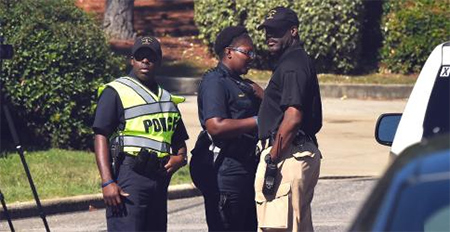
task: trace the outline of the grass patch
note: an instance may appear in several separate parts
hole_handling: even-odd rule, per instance
[[[414,84],[419,74],[406,75],[398,74],[387,74],[371,73],[373,74],[359,75],[349,75],[327,74],[319,74],[318,77],[320,83],[334,83],[357,84]],[[180,60],[182,61],[172,61],[164,62],[158,73],[158,75],[174,77],[201,77],[209,68],[213,67],[217,64],[202,64],[195,60],[189,61]],[[270,79],[272,72],[268,70],[263,70],[251,69],[245,77],[257,81],[266,81]]]
[[[64,197],[85,194],[100,193],[99,182],[100,180],[95,161],[94,153],[61,150],[57,149],[53,149],[48,151],[30,152],[25,155],[33,180],[38,192],[39,198],[44,199],[58,197]],[[14,154],[0,159],[0,187],[5,196],[6,200],[10,203],[20,201],[24,201],[33,200],[33,196],[24,170],[18,154]]]
[[[387,74],[371,73],[373,74],[359,75],[349,75],[327,74],[318,74],[319,82],[322,83],[327,83],[352,84],[413,84],[417,81],[418,74],[409,75],[395,74]],[[267,70],[256,70],[252,69],[246,76],[248,78],[259,81],[265,81],[270,79],[272,72]]]
[[[192,181],[191,176],[190,178],[190,173],[188,165],[186,165],[180,169],[173,175],[171,180],[170,185],[175,185],[180,184],[191,183]]]
[[[318,77],[320,83],[335,83],[358,84],[413,84],[416,82],[418,75],[413,75],[391,74],[383,74],[376,73],[372,74],[362,75],[351,76],[347,75],[327,74],[319,74]]]
[[[272,72],[267,70],[262,70],[250,69],[248,73],[244,76],[252,80],[258,80],[262,81],[269,80],[272,74]]]
[[[64,197],[87,194],[101,193],[100,182],[100,177],[96,165],[94,152],[71,151],[56,149],[52,149],[47,151],[31,152],[27,152],[25,156],[35,185],[40,199],[48,199],[58,197]],[[11,154],[0,159],[0,189],[4,195],[7,202],[9,203],[27,201],[31,201],[34,199],[28,181],[18,154]],[[172,178],[171,184],[191,183],[188,167],[184,167],[177,172]]]

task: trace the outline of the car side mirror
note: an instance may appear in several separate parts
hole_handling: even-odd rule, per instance
[[[395,136],[402,114],[398,113],[391,113],[387,114],[383,114],[378,118],[375,130],[375,137],[377,142],[383,145],[390,146],[391,146]]]

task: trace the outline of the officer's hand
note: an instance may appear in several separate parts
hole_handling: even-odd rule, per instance
[[[251,82],[251,85],[254,91],[254,93],[258,98],[262,99],[264,95],[264,90],[257,84],[253,82],[252,84]]]
[[[115,183],[111,183],[102,189],[104,201],[107,206],[110,206],[115,207],[121,205],[122,202],[121,197],[122,196],[126,197],[130,195],[129,194],[125,192]]]
[[[269,151],[269,154],[271,158],[271,162],[275,163],[279,163],[278,162],[280,158],[278,155],[272,153],[273,148],[270,153]]]
[[[265,143],[267,143],[266,140],[261,140],[261,146],[263,151],[265,149],[267,144]]]
[[[167,174],[171,175],[171,174],[175,173],[178,169],[186,165],[186,163],[185,159],[183,155],[177,155],[175,156],[171,155],[169,160],[165,166],[164,167],[166,170]]]

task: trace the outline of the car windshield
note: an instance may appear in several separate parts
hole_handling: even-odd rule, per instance
[[[384,229],[391,231],[450,231],[450,223],[448,219],[450,200],[450,177],[449,150],[444,150],[433,155],[433,159],[422,161],[422,166],[416,168],[414,172],[418,176],[410,176],[401,183],[400,193],[396,196],[395,205],[393,205],[387,228]]]
[[[433,231],[449,231],[450,227],[448,219],[447,217],[442,220],[442,215],[446,215],[448,213],[449,203],[449,180],[440,180],[440,181],[420,183],[408,187],[398,196],[397,205],[395,212],[391,218],[391,222],[387,230],[392,231],[425,231],[425,228],[430,229]]]
[[[446,65],[443,65],[438,73],[433,88],[428,104],[423,125],[424,132],[423,135],[424,138],[429,138],[438,134],[443,134],[449,132],[450,111],[450,90],[449,92],[450,84],[450,77],[446,74],[450,73],[450,66]]]

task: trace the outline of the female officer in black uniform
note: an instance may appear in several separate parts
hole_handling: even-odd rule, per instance
[[[254,180],[257,163],[255,155],[257,126],[257,115],[263,92],[262,88],[249,80],[243,79],[240,75],[248,73],[249,65],[254,58],[253,43],[245,28],[232,26],[224,29],[218,36],[215,43],[214,49],[219,58],[218,66],[206,72],[199,87],[198,96],[199,119],[203,130],[192,153],[191,172],[193,180],[202,192],[205,199],[206,216],[209,230],[256,231],[257,227],[256,213],[254,199]],[[206,157],[210,162],[214,162],[214,171],[210,173],[204,173],[212,163],[206,164],[200,160]],[[214,177],[209,184],[200,183],[207,175]],[[207,138],[209,146],[201,146],[201,140]]]

